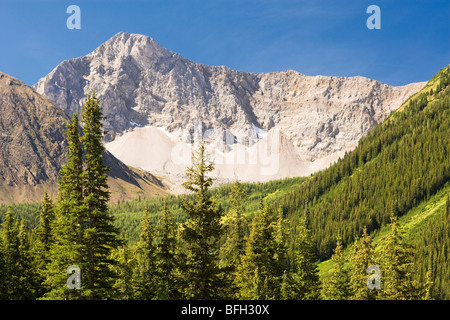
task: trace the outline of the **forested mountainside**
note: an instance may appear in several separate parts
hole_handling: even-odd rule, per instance
[[[423,89],[404,102],[402,106],[366,137],[359,142],[358,147],[329,168],[318,173],[283,198],[277,205],[281,206],[292,226],[297,225],[300,214],[307,209],[310,213],[313,232],[317,243],[317,249],[321,259],[329,258],[335,245],[336,237],[340,234],[344,244],[349,244],[366,226],[369,232],[377,229],[387,223],[392,215],[401,216],[440,190],[450,178],[450,100],[450,68],[447,66],[431,79]]]

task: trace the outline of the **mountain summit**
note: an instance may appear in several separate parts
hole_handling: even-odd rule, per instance
[[[285,168],[263,178],[265,180],[289,176],[307,175],[325,167],[356,146],[357,142],[411,95],[423,87],[425,83],[416,83],[399,87],[394,87],[361,76],[347,77],[307,76],[292,70],[257,74],[232,70],[223,66],[208,66],[194,62],[164,48],[148,36],[120,32],[114,36],[88,55],[63,62],[32,87],[37,91],[59,106],[69,115],[80,109],[87,93],[94,89],[102,102],[106,118],[105,129],[109,131],[106,141],[112,143],[120,138],[120,149],[115,145],[107,145],[108,149],[125,163],[148,170],[161,171],[161,174],[180,173],[181,168],[174,168],[170,150],[164,155],[153,152],[153,146],[148,143],[135,143],[137,138],[141,141],[157,139],[149,128],[159,128],[168,134],[181,130],[193,131],[195,121],[201,121],[203,129],[216,129],[227,130],[236,136],[243,131],[253,132],[258,139],[275,130],[280,132],[279,168]],[[230,179],[261,180],[257,173],[248,176],[248,165],[239,167],[218,167],[217,176]],[[230,150],[236,150],[237,146],[228,146],[215,155],[225,157]],[[159,159],[147,160],[139,155],[147,151],[142,148],[147,148],[148,154]],[[245,144],[248,149],[253,144]]]

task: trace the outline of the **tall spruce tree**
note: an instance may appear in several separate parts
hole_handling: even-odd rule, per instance
[[[283,273],[283,267],[279,252],[279,244],[276,239],[277,236],[276,217],[273,212],[261,201],[260,208],[252,222],[251,228],[246,247],[245,255],[243,256],[237,270],[237,285],[239,289],[238,298],[243,299],[259,300],[262,299],[281,299],[281,294],[280,289]]]
[[[50,251],[54,241],[54,237],[52,228],[55,219],[54,206],[52,201],[48,195],[47,191],[45,191],[44,196],[39,213],[39,223],[33,231],[34,242],[32,249],[37,270],[35,271],[39,276],[42,285],[38,293],[38,296],[42,296],[47,290],[45,285],[46,267],[51,262]]]
[[[108,214],[107,205],[109,198],[109,193],[106,174],[109,169],[103,162],[103,155],[104,147],[102,143],[105,132],[101,129],[103,118],[99,102],[94,93],[88,96],[82,111],[82,124],[83,134],[80,138],[78,114],[74,114],[72,121],[67,127],[67,131],[69,150],[67,163],[62,169],[57,203],[55,211],[56,217],[53,229],[54,243],[50,251],[51,262],[48,267],[46,281],[51,290],[44,297],[50,299],[102,299],[111,297],[114,280],[114,273],[111,266],[115,262],[111,258],[111,250],[119,246],[118,231],[114,226],[112,216]],[[67,268],[74,265],[79,267],[81,272],[81,288],[73,290],[67,286]]]
[[[109,266],[115,262],[110,257],[111,250],[120,245],[117,228],[113,224],[114,218],[109,214],[107,205],[110,198],[109,188],[107,183],[109,167],[104,164],[102,155],[104,151],[103,140],[105,133],[102,123],[104,119],[100,105],[100,101],[93,91],[92,95],[88,95],[82,111],[82,124],[83,134],[81,139],[85,152],[85,161],[82,175],[83,187],[83,204],[85,208],[85,218],[86,226],[83,234],[86,251],[86,264],[84,272],[84,285],[89,292],[89,299],[101,299],[109,297],[114,283],[114,274]]]
[[[210,195],[209,190],[214,181],[206,175],[214,169],[213,165],[209,160],[206,151],[205,145],[202,143],[197,151],[192,154],[193,165],[186,170],[187,181],[183,183],[184,187],[195,194],[195,200],[183,200],[182,207],[188,218],[181,228],[181,235],[185,248],[186,260],[184,272],[184,294],[187,299],[216,299],[221,297],[225,286],[223,273],[219,265],[219,257],[218,253],[220,236],[222,235],[222,226],[221,222],[222,212],[215,204]]]
[[[157,280],[157,298],[165,300],[179,298],[176,272],[178,265],[176,250],[177,244],[177,226],[171,213],[167,205],[167,201],[164,201],[162,209],[162,214],[155,229],[155,237],[157,241],[155,253]]]
[[[157,275],[156,270],[156,262],[155,233],[147,205],[145,209],[141,224],[141,231],[138,242],[135,249],[136,253],[136,259],[137,259],[135,276],[136,282],[136,299],[148,300],[155,299],[157,291],[156,280]]]
[[[49,257],[51,261],[47,267],[45,283],[49,290],[43,297],[47,299],[58,300],[82,299],[90,293],[84,290],[83,272],[86,263],[85,254],[85,249],[83,236],[85,225],[85,207],[83,201],[83,181],[82,177],[83,167],[83,153],[80,141],[79,124],[78,114],[74,113],[72,120],[67,126],[68,156],[67,164],[63,166],[60,172],[61,178],[58,182],[59,184],[57,201],[55,207],[55,219],[52,227],[54,240],[51,246]],[[66,272],[67,268],[72,265],[77,265],[82,271],[82,276],[81,289],[73,290],[69,289],[66,284],[68,276]]]

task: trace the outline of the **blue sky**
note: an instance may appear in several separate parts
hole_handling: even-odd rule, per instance
[[[0,71],[11,75],[31,85],[47,74],[62,61],[88,54],[115,34],[122,31],[147,35],[152,37],[163,46],[189,59],[208,65],[224,65],[233,69],[257,73],[292,69],[307,75],[352,76],[361,75],[392,85],[400,85],[429,79],[442,68],[450,63],[450,0],[369,0],[331,0],[327,1],[261,0],[93,0],[82,1],[48,0],[0,0]],[[65,26],[69,16],[66,12],[67,7],[73,4],[81,8],[81,30],[70,30]],[[370,15],[366,13],[367,7],[373,4],[381,8],[381,29],[368,30],[366,22]]]

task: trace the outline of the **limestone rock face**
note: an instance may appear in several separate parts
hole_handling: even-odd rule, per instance
[[[244,130],[264,132],[274,130],[280,131],[284,140],[280,154],[289,154],[303,164],[299,166],[292,164],[292,175],[307,175],[330,164],[345,152],[355,147],[358,141],[394,110],[400,106],[403,101],[423,87],[425,83],[416,83],[399,87],[394,87],[363,77],[341,77],[307,76],[291,70],[281,72],[256,74],[231,70],[223,66],[208,66],[193,62],[164,48],[148,36],[120,32],[88,55],[63,62],[32,87],[37,91],[59,106],[69,115],[81,108],[86,95],[93,89],[101,100],[105,116],[105,129],[109,131],[105,141],[110,142],[140,127],[163,127],[168,133],[180,130],[193,130],[195,121],[201,121],[204,129],[211,128],[229,130],[233,133]],[[279,178],[287,174],[276,175],[272,178]],[[155,168],[145,167],[149,171]]]

